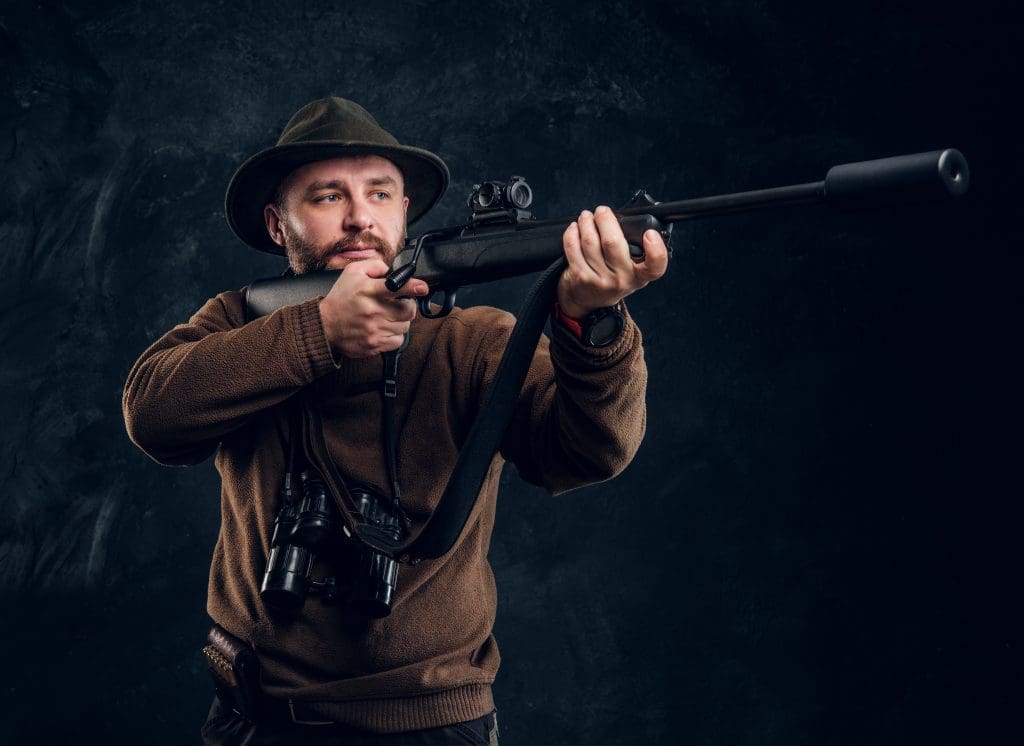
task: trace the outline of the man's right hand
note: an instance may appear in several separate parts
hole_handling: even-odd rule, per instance
[[[328,293],[318,304],[326,336],[335,357],[364,358],[400,348],[418,309],[411,296],[424,296],[430,294],[427,282],[413,278],[398,292],[388,291],[383,281],[390,269],[382,259],[368,259],[348,264]]]

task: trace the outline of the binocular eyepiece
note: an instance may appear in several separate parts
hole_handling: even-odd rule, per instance
[[[333,548],[331,536],[342,537],[336,529],[334,510],[322,478],[315,471],[307,470],[299,473],[300,493],[297,499],[291,498],[290,475],[286,479],[282,504],[275,522],[269,555],[260,593],[264,602],[277,609],[293,611],[300,609],[309,594],[320,594],[325,602],[334,601],[339,591],[335,578],[315,581],[309,576],[317,556]],[[397,561],[383,553],[351,540],[347,555],[352,570],[347,596],[348,605],[354,613],[370,618],[380,618],[389,615],[397,578]],[[349,490],[364,520],[393,535],[397,543],[403,536],[402,524],[383,497],[368,487],[361,485]]]

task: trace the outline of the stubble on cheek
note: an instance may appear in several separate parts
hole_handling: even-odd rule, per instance
[[[290,267],[297,274],[320,270],[325,268],[326,260],[321,259],[316,248],[298,236],[285,234],[285,248]]]

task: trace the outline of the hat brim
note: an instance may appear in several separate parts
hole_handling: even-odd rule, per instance
[[[240,166],[230,181],[225,198],[225,209],[228,223],[237,236],[248,245],[265,252],[283,256],[285,250],[270,238],[264,218],[264,205],[273,201],[279,184],[291,171],[308,163],[335,158],[376,154],[391,161],[402,171],[406,195],[410,200],[407,220],[410,225],[427,213],[440,199],[449,184],[449,171],[444,161],[429,151],[406,146],[392,146],[361,142],[342,142],[331,140],[288,144],[267,149],[251,157]]]

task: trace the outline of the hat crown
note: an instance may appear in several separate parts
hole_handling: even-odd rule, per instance
[[[329,141],[397,146],[397,139],[381,127],[369,112],[355,102],[339,97],[329,97],[314,101],[304,106],[289,120],[277,142],[277,146],[306,142]]]

